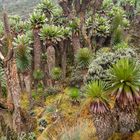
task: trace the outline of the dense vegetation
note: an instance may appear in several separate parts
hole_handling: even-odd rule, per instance
[[[43,0],[33,8],[32,1],[11,1],[7,2],[4,0],[2,2],[2,17],[4,19],[0,21],[0,139],[5,140],[89,140],[102,140],[131,139],[133,140],[140,139],[139,133],[140,129],[140,72],[140,56],[139,52],[140,42],[140,4],[139,0],[58,0],[58,2],[50,0]],[[20,10],[13,8],[18,4],[23,7],[29,8],[30,14],[24,8],[25,14],[19,6]],[[39,1],[33,1],[35,4]],[[20,3],[23,2],[24,6]]]

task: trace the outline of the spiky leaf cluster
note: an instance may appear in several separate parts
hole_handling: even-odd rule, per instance
[[[51,72],[51,75],[52,79],[57,80],[59,80],[61,78],[62,72],[60,68],[58,67],[54,67]]]
[[[39,3],[36,9],[42,13],[44,13],[48,20],[47,19],[47,23],[50,23],[56,25],[63,25],[66,21],[66,17],[63,16],[62,8],[58,5],[57,6],[55,2],[54,4],[54,1],[48,0],[42,0],[40,4]]]
[[[86,48],[82,48],[77,52],[76,57],[77,62],[81,68],[87,68],[91,60],[93,55],[90,49]]]
[[[13,33],[17,33],[21,32],[24,28],[24,23],[19,16],[15,15],[14,16],[10,16],[9,18],[9,22],[11,29],[13,32]]]
[[[80,19],[76,17],[77,18],[75,18],[71,21],[69,23],[69,27],[74,31],[78,31],[80,23]]]
[[[53,10],[55,9],[55,5],[51,2],[53,1],[47,0],[42,0],[40,4],[38,4],[37,9],[39,10],[46,15],[49,14],[47,15],[51,15]]]
[[[112,42],[113,44],[117,44],[122,42],[125,38],[123,34],[125,28],[126,30],[129,26],[129,22],[126,18],[126,16],[125,12],[122,8],[118,7],[113,7],[111,11],[110,10],[109,15],[111,19],[111,32],[113,37]]]
[[[107,17],[103,17],[97,14],[96,15],[96,20],[95,18],[96,26],[94,28],[94,33],[101,37],[105,37],[109,36],[110,32],[110,21]]]
[[[73,100],[77,100],[80,94],[79,93],[79,89],[77,88],[70,88],[68,92],[69,97]]]
[[[109,111],[108,96],[107,98],[106,88],[106,84],[104,82],[100,81],[93,81],[87,85],[86,88],[86,94],[90,100],[91,104],[90,102],[90,111],[93,113],[104,113],[108,111]]]
[[[34,70],[33,75],[34,79],[37,80],[42,80],[44,76],[44,74],[42,70],[38,69],[36,70]]]
[[[53,43],[57,43],[62,40],[63,40],[69,36],[70,35],[70,31],[69,28],[65,28],[60,26],[50,25],[44,25],[42,29],[41,28],[40,36],[43,41],[51,41]]]
[[[137,61],[131,60],[127,58],[124,58],[120,60],[110,68],[109,73],[109,78],[111,86],[112,95],[115,96],[116,101],[117,105],[123,109],[126,107],[136,105],[138,105],[140,101],[140,70],[139,63]]]
[[[45,14],[41,14],[43,13],[36,11],[31,14],[33,15],[30,15],[30,21],[32,28],[36,29],[41,28],[44,23],[45,23],[46,19],[46,18]]]
[[[23,72],[29,69],[31,65],[31,57],[32,59],[31,54],[31,48],[29,46],[32,42],[28,36],[29,35],[18,35],[16,39],[15,37],[13,44],[15,48],[16,60],[18,69],[22,72]]]
[[[114,45],[114,49],[118,50],[127,49],[128,49],[129,46],[128,45],[126,42],[122,42],[120,43],[115,46]]]

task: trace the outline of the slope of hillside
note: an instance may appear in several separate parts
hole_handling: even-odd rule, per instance
[[[22,17],[26,17],[30,12],[30,11],[34,10],[33,9],[36,5],[37,4],[42,0],[6,0],[7,5],[6,3],[6,5],[9,13],[12,15],[16,14],[22,16]],[[0,13],[2,10],[2,0],[0,0]]]

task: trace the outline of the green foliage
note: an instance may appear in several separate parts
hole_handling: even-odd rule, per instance
[[[93,99],[96,100],[97,99],[101,99],[101,100],[105,98],[104,95],[105,90],[106,88],[106,84],[103,82],[99,80],[95,81],[93,81],[88,84],[87,85],[86,87],[87,91],[86,89],[87,96],[88,96]]]
[[[61,78],[62,72],[60,68],[58,67],[54,67],[51,72],[51,75],[52,79],[57,80],[59,80]]]
[[[129,21],[127,20],[125,12],[122,8],[118,7],[113,7],[111,11],[110,10],[109,15],[111,19],[111,27],[112,39],[112,43],[115,44],[121,43],[125,38],[123,34],[124,33],[124,29],[127,29],[129,26]]]
[[[44,74],[42,70],[38,69],[36,70],[34,70],[33,75],[34,79],[38,80],[42,80],[44,76]]]
[[[0,20],[0,36],[1,38],[4,34],[4,29],[3,24]]]
[[[73,100],[77,100],[79,97],[80,93],[78,88],[70,88],[68,92],[69,97]]]
[[[85,68],[87,68],[91,60],[93,55],[91,50],[87,48],[82,48],[80,49],[79,49],[76,55],[76,60],[80,67]]]
[[[41,12],[45,13],[45,15],[49,14],[50,15],[55,8],[54,2],[53,4],[52,1],[48,0],[42,0],[42,1],[39,5],[38,3],[37,10],[38,8]]]
[[[138,105],[140,100],[140,91],[139,93],[140,87],[140,70],[139,63],[136,61],[124,58],[120,60],[110,68],[109,73],[110,84],[111,86],[112,95],[114,95],[116,100],[117,105],[121,107],[123,110],[126,107],[136,105]]]
[[[107,9],[111,7],[110,6],[114,5],[113,4],[112,0],[104,0],[102,6],[103,9]]]
[[[69,22],[69,27],[74,31],[78,31],[80,23],[80,19],[79,18],[75,18],[75,19]]]
[[[41,28],[41,32],[40,35],[42,40],[45,41],[51,41],[53,43],[57,43],[69,36],[70,32],[69,28],[65,28],[60,26],[50,25],[44,25],[42,29]]]
[[[80,87],[83,83],[84,80],[83,75],[81,70],[81,66],[79,69],[78,67],[76,68],[74,67],[72,71],[72,73],[70,79],[70,84],[68,84],[72,87],[75,87],[80,88]]]
[[[0,80],[2,88],[2,93],[3,95],[2,96],[6,97],[7,93],[7,89],[5,88],[7,88],[6,84],[5,73],[4,75],[4,70],[1,63],[0,64]]]
[[[44,119],[40,119],[39,122],[39,126],[46,128],[47,124],[47,121]]]
[[[116,61],[122,58],[137,58],[137,56],[134,50],[133,49],[128,47],[129,48],[122,48],[121,50],[121,48],[117,50],[114,52],[106,52],[104,53],[102,52],[98,54],[96,59],[93,60],[89,66],[88,72],[86,77],[86,81],[88,82],[94,80],[99,80],[99,79],[103,80],[107,79],[108,75],[107,76],[107,72],[110,66],[112,66],[112,64],[116,63]]]
[[[16,15],[12,15],[14,16],[9,16],[9,21],[11,29],[13,32],[20,33],[24,31],[24,32],[30,29],[30,24],[27,22],[22,20],[20,16]]]
[[[41,82],[39,82],[37,86],[37,92],[39,93],[43,93],[44,89],[44,84]]]
[[[95,18],[96,25],[94,29],[94,33],[101,37],[105,37],[109,36],[110,32],[110,21],[107,17],[103,17],[97,14],[96,15],[96,20]]]
[[[13,44],[15,48],[16,58],[17,66],[20,71],[23,72],[29,69],[31,65],[31,59],[32,61],[31,52],[31,48],[29,46],[32,42],[28,36],[26,35],[18,35],[16,39],[15,37],[14,40]]]
[[[32,13],[32,15],[30,15],[30,20],[32,28],[37,28],[35,29],[41,28],[43,24],[44,24],[46,19],[45,15],[40,12],[39,12],[36,11]]]
[[[113,7],[111,11],[110,10],[109,15],[112,19],[112,31],[113,31],[118,28],[119,24],[121,26],[123,24],[123,20],[125,16],[125,14],[124,10],[120,7]]]
[[[88,98],[89,98],[91,103],[90,108],[91,112],[96,113],[103,113],[109,110],[108,105],[109,107],[108,103],[108,99],[106,91],[106,87],[107,88],[105,83],[99,80],[100,81],[93,81],[86,86],[86,94]]]
[[[48,57],[47,58],[47,53],[42,53],[42,54],[41,58],[43,62],[46,62]]]
[[[13,16],[9,16],[9,21],[11,25],[15,25],[16,23],[20,22],[21,19],[20,16],[16,15],[11,15]]]
[[[112,42],[113,40],[113,44],[117,44],[121,43],[124,39],[123,30],[121,26],[118,27],[118,28],[114,30],[113,37]]]
[[[47,90],[45,94],[44,92],[44,97],[47,97],[51,95],[55,95],[61,91],[56,87],[51,87],[47,88]]]
[[[120,49],[127,49],[129,47],[127,43],[126,42],[122,42],[113,47],[117,50]]]
[[[32,132],[27,134],[23,132],[22,132],[18,138],[20,140],[36,140],[36,136],[35,133]]]

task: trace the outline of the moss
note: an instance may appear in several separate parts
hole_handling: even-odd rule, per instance
[[[28,109],[29,105],[29,102],[27,93],[22,93],[21,98],[21,107],[25,109]]]
[[[137,132],[132,135],[132,140],[140,140],[140,131]]]

